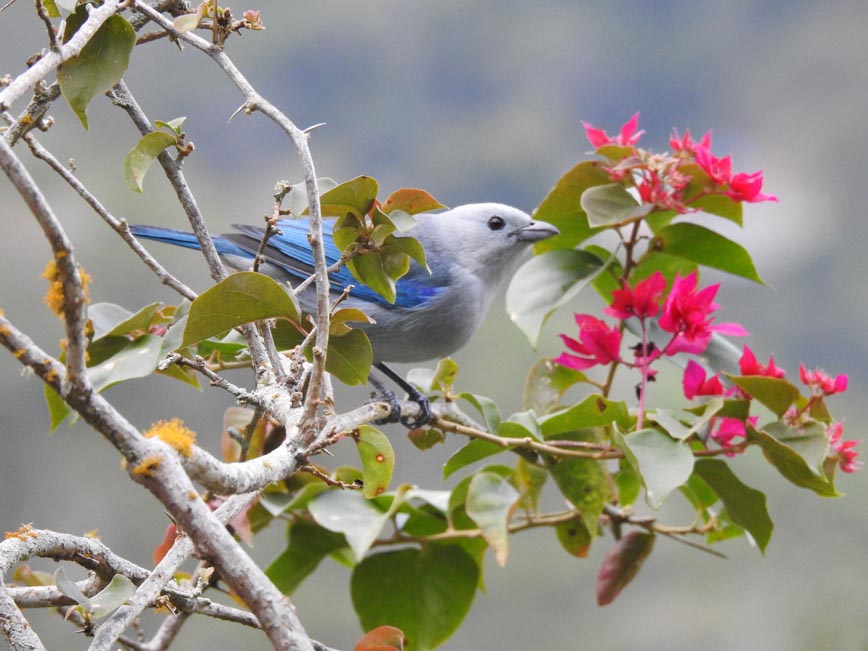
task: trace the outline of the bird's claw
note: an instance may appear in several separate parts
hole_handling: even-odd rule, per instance
[[[378,425],[398,423],[409,429],[415,429],[427,425],[432,420],[432,412],[428,398],[414,389],[408,393],[408,398],[419,406],[420,413],[416,416],[401,416],[401,405],[394,391],[384,385],[372,376],[369,380],[379,394],[378,398],[390,405],[390,415],[373,422]]]

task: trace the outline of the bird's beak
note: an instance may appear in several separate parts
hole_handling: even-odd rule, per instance
[[[531,221],[530,223],[512,232],[511,235],[515,235],[519,241],[530,242],[536,242],[544,240],[559,234],[560,232],[556,227],[548,223],[541,221]]]

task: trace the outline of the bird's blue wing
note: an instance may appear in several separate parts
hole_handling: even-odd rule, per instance
[[[277,225],[281,232],[269,239],[265,257],[273,264],[277,264],[299,280],[303,280],[313,273],[314,267],[313,254],[308,240],[309,220],[302,218],[291,220],[279,220]],[[395,306],[409,308],[421,306],[440,294],[444,289],[438,278],[413,262],[407,275],[397,282]],[[357,281],[346,267],[342,266],[339,270],[330,274],[330,283],[333,291],[340,292],[350,284],[354,285],[351,296],[359,299],[373,302],[386,306],[393,305],[378,293]],[[322,223],[324,248],[327,265],[331,266],[339,260],[341,255],[333,240],[333,228],[336,220],[325,219]],[[244,225],[233,225],[240,233],[256,243],[254,253],[263,234],[263,228]],[[237,238],[227,237],[242,245]]]

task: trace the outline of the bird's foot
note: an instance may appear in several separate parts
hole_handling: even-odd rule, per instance
[[[379,393],[379,398],[390,405],[391,411],[387,417],[373,422],[378,425],[394,423],[399,423],[411,430],[428,425],[432,418],[432,412],[428,398],[412,387],[406,386],[409,400],[418,404],[420,413],[416,416],[401,416],[401,405],[395,393],[374,377],[370,377],[369,381]]]

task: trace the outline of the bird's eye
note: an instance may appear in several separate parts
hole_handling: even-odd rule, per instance
[[[487,223],[490,230],[494,231],[498,231],[504,228],[506,224],[505,220],[501,217],[496,215],[490,218]]]

